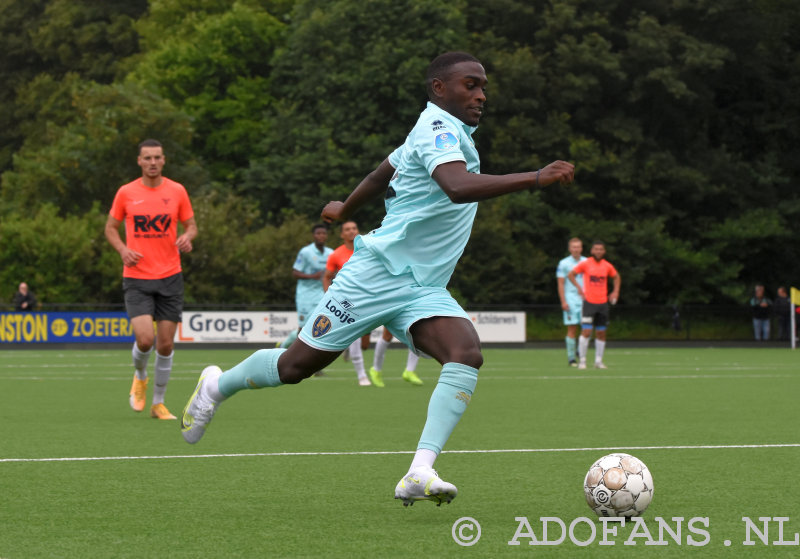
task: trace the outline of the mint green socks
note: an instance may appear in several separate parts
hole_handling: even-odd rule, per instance
[[[239,391],[245,389],[257,389],[265,387],[277,387],[283,384],[280,380],[277,365],[279,357],[286,350],[281,348],[259,350],[243,361],[229,370],[224,372],[219,378],[219,392],[227,398]]]
[[[577,344],[575,338],[565,337],[566,349],[567,353],[568,361],[576,361],[576,348]]]
[[[427,419],[417,449],[423,448],[431,450],[439,454],[466,409],[477,383],[478,370],[469,366],[458,363],[445,363],[443,367],[436,387],[433,392],[429,403]]]
[[[299,330],[293,330],[291,334],[282,342],[281,343],[279,347],[284,349],[289,347],[297,338],[299,334]]]

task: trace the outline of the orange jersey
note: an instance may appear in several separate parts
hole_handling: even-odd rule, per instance
[[[583,284],[584,298],[588,303],[597,304],[605,304],[608,300],[608,286],[607,282],[608,278],[613,278],[617,276],[617,272],[613,265],[604,259],[598,262],[592,256],[574,266],[572,270],[575,274],[583,274]]]
[[[348,249],[346,245],[343,244],[333,251],[327,260],[326,269],[333,272],[338,272],[350,258],[355,251],[351,249]]]
[[[182,185],[163,176],[159,187],[152,188],[145,186],[140,178],[119,188],[113,202],[110,212],[111,217],[125,223],[126,247],[143,255],[135,267],[124,266],[123,277],[146,279],[160,279],[181,272],[180,256],[179,251],[175,244],[177,239],[177,224],[192,218],[194,214],[187,192]]]

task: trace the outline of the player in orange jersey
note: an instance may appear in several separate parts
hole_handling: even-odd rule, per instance
[[[176,419],[164,405],[164,398],[172,367],[174,339],[183,306],[183,278],[179,253],[191,251],[197,228],[191,203],[184,186],[161,175],[165,160],[162,146],[157,140],[144,140],[139,146],[138,164],[142,170],[142,177],[119,188],[114,199],[105,228],[106,238],[119,254],[123,264],[123,286],[126,309],[130,318],[135,340],[132,351],[135,372],[129,399],[130,407],[139,413],[144,409],[148,379],[147,366],[154,342],[156,347],[155,378],[151,410],[151,417],[159,419]],[[125,222],[126,240],[122,240],[118,228]],[[184,231],[180,236],[177,232],[178,221],[182,224]]]
[[[609,303],[614,306],[618,300],[621,284],[621,278],[614,266],[604,259],[606,251],[605,244],[601,241],[594,241],[590,250],[591,257],[575,265],[568,274],[569,281],[577,288],[579,295],[583,298],[582,315],[581,319],[582,331],[579,343],[579,369],[586,369],[586,356],[593,327],[595,331],[595,368],[606,369],[602,359],[606,343],[606,331],[608,323],[609,309]],[[583,286],[579,285],[576,278],[578,274],[583,274]],[[609,296],[608,289],[608,282],[609,278],[613,284],[613,289]]]

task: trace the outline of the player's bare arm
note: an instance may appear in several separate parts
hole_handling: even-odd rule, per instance
[[[308,274],[294,269],[293,268],[292,273],[293,278],[298,279],[309,279],[318,280],[323,277],[323,271],[316,272],[312,274]]]
[[[135,266],[143,255],[136,251],[129,249],[122,240],[119,232],[119,228],[122,222],[110,216],[109,215],[105,228],[105,236],[114,249],[119,253],[124,265],[130,267]]]
[[[568,278],[571,283],[576,287],[578,293],[581,298],[584,298],[584,294],[582,288],[578,283],[576,278],[577,274],[573,271],[571,270],[568,274]]]
[[[195,219],[193,217],[181,222],[185,232],[177,238],[175,243],[180,252],[189,253],[192,249],[192,241],[196,236],[198,231]]]
[[[561,184],[566,184],[574,180],[574,165],[568,162],[558,160],[537,171],[499,175],[490,175],[471,173],[467,171],[465,162],[457,161],[441,164],[433,172],[432,177],[454,203],[465,203],[476,202],[500,196],[506,194],[530,189],[537,186],[537,173],[539,187],[545,187],[557,182]]]
[[[613,283],[613,288],[611,293],[609,296],[609,301],[612,305],[616,304],[619,298],[620,289],[621,285],[621,277],[618,272],[615,277],[611,279]]]
[[[374,170],[365,177],[353,191],[344,202],[338,201],[329,202],[323,209],[321,216],[324,221],[328,222],[339,221],[349,218],[362,206],[379,196],[384,195],[395,170],[387,158]]]
[[[334,271],[326,269],[322,278],[323,290],[326,291],[328,290],[336,274]]]
[[[566,300],[565,291],[565,278],[558,277],[557,280],[558,290],[558,294],[560,299],[562,310],[566,311],[570,308]]]

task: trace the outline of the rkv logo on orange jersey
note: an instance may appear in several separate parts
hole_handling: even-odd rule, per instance
[[[136,233],[144,233],[157,232],[162,233],[168,231],[171,224],[171,217],[167,214],[159,214],[154,216],[144,215],[133,215],[134,231]]]

